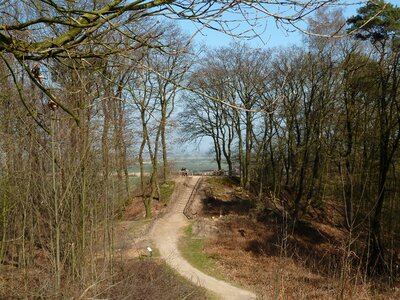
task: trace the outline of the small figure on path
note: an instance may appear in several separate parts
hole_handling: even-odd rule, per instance
[[[188,176],[188,174],[189,170],[186,168],[181,168],[180,173],[182,176]]]

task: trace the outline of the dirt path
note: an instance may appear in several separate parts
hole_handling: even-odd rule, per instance
[[[193,282],[213,292],[223,299],[236,300],[256,299],[256,295],[250,292],[233,286],[223,281],[214,278],[203,273],[189,264],[181,255],[178,249],[178,242],[183,230],[189,223],[183,212],[185,206],[190,196],[192,190],[196,183],[200,178],[198,175],[191,177],[182,177],[177,181],[175,191],[171,199],[176,199],[171,211],[162,218],[157,221],[152,230],[151,234],[156,246],[160,251],[161,257],[165,259],[167,263],[181,274]]]

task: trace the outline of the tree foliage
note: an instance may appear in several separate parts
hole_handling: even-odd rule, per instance
[[[368,1],[348,23],[350,32],[357,30],[356,39],[326,40],[325,36],[341,31],[341,12],[320,11],[309,23],[311,31],[322,34],[307,38],[304,46],[279,49],[254,49],[239,43],[218,49],[210,49],[194,64],[192,38],[184,35],[174,23],[178,20],[192,21],[200,28],[211,28],[235,36],[246,36],[245,32],[238,32],[222,14],[227,13],[252,24],[267,18],[275,20],[279,26],[293,26],[319,8],[339,1],[171,1],[155,0],[133,1],[55,1],[49,0],[27,1],[6,0],[0,2],[0,230],[0,263],[21,270],[40,270],[44,275],[31,291],[27,283],[21,298],[62,298],[98,295],[97,284],[113,277],[115,256],[113,221],[133,197],[130,165],[138,162],[141,182],[138,186],[148,219],[152,216],[153,200],[160,200],[160,184],[168,178],[168,160],[169,134],[174,126],[174,111],[177,101],[181,101],[184,111],[177,119],[185,129],[182,134],[188,141],[210,136],[218,167],[227,162],[229,175],[239,175],[242,187],[257,193],[262,214],[281,207],[293,223],[312,217],[320,217],[333,200],[342,208],[342,224],[350,234],[346,249],[359,255],[352,263],[358,263],[372,275],[389,273],[393,279],[399,238],[398,168],[400,132],[399,65],[399,8],[381,1]],[[63,288],[63,282],[73,282],[81,295],[72,295]],[[150,162],[150,170],[144,170],[147,158]],[[363,243],[353,237],[361,237],[368,242]],[[253,18],[248,12],[258,12]]]
[[[214,140],[214,148],[217,162],[221,157],[218,152],[229,143],[234,158],[232,169],[237,169],[243,186],[249,188],[265,201],[266,215],[271,207],[282,207],[290,216],[293,226],[300,220],[317,217],[316,211],[326,208],[330,198],[343,207],[342,224],[348,231],[350,237],[346,247],[360,253],[358,262],[369,275],[394,275],[393,265],[397,263],[396,252],[399,246],[395,241],[398,237],[399,220],[396,216],[399,210],[398,195],[398,167],[400,132],[400,81],[399,75],[400,49],[397,45],[399,23],[399,8],[381,1],[370,1],[358,10],[358,15],[348,20],[350,33],[357,28],[357,32],[353,37],[340,40],[328,40],[321,35],[307,37],[305,48],[293,47],[271,52],[270,56],[256,56],[257,67],[247,59],[257,55],[258,49],[248,49],[232,46],[209,53],[207,63],[198,68],[195,82],[199,81],[208,83],[197,86],[203,94],[215,96],[216,91],[224,102],[240,104],[241,110],[238,106],[218,105],[195,93],[190,97],[195,100],[187,103],[187,119],[195,123],[185,128],[195,136],[211,136]],[[337,20],[344,18],[337,12],[322,11],[310,23],[315,32],[334,32],[341,30]],[[235,128],[233,139],[225,139],[222,134],[228,128]],[[362,248],[356,245],[358,235],[366,237]],[[218,122],[219,116],[227,116],[226,122]]]

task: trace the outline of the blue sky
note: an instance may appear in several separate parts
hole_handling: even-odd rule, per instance
[[[302,40],[303,34],[291,27],[287,26],[284,28],[281,24],[277,23],[271,18],[266,18],[259,21],[258,26],[255,30],[261,36],[251,39],[241,39],[239,40],[244,41],[254,47],[269,48],[273,47],[288,46],[292,44],[300,44]],[[238,40],[226,34],[210,29],[203,29],[201,32],[196,34],[194,41],[198,44],[204,44],[209,47],[219,47],[228,45],[232,41]],[[199,27],[187,21],[181,23],[182,29],[191,35],[196,32]],[[350,5],[343,8],[345,17],[349,17],[356,14],[356,10],[361,5]],[[235,32],[250,30],[253,28],[244,22],[233,24],[231,26],[238,26]],[[395,5],[399,5],[400,0],[388,0],[385,2],[389,2]],[[348,0],[347,3],[358,3],[363,1]],[[298,24],[305,29],[307,26],[305,22]],[[226,15],[225,18],[229,19],[234,18],[230,15]]]
[[[287,46],[291,44],[297,44],[301,42],[302,35],[298,32],[287,32],[289,31],[277,27],[273,22],[268,22],[265,31],[258,37],[253,38],[249,39],[240,39],[229,36],[223,33],[211,30],[203,30],[201,33],[197,34],[195,41],[200,44],[204,44],[208,46],[215,47],[219,47],[228,45],[231,42],[240,40],[250,44],[251,45],[256,48],[282,46]]]
[[[257,30],[261,34],[261,38],[256,38],[249,40],[239,39],[248,43],[253,47],[259,48],[286,47],[295,44],[299,44],[302,42],[303,34],[293,28],[282,28],[282,26],[276,24],[273,19],[268,18],[260,21],[260,26]],[[208,29],[203,29],[201,33],[197,33],[194,40],[198,44],[204,44],[208,47],[216,47],[227,46],[235,39],[223,33]],[[198,144],[194,144],[182,146],[172,152],[181,153],[184,157],[184,153],[188,154],[205,153],[212,147],[211,139],[205,138]],[[183,30],[192,35],[198,28],[190,22],[186,21],[181,23]],[[344,16],[349,17],[356,14],[356,10],[360,5],[355,5],[344,7]],[[237,29],[247,30],[250,27],[245,24],[240,24],[241,28]],[[390,0],[389,2],[395,5],[399,5],[400,0]],[[307,27],[304,23],[302,27]]]

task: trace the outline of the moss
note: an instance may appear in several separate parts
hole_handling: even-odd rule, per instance
[[[227,186],[232,187],[236,187],[240,185],[240,179],[239,181],[236,177],[216,176],[212,176],[207,179],[207,181],[212,187],[217,188],[224,188]]]
[[[203,272],[218,279],[226,280],[218,270],[216,263],[214,259],[203,252],[204,246],[204,240],[195,236],[192,231],[192,224],[185,228],[184,235],[180,240],[179,249],[185,259],[193,266]]]
[[[168,203],[170,200],[171,196],[173,193],[175,186],[175,182],[173,181],[168,181],[160,185],[160,191],[161,201],[164,203]]]

